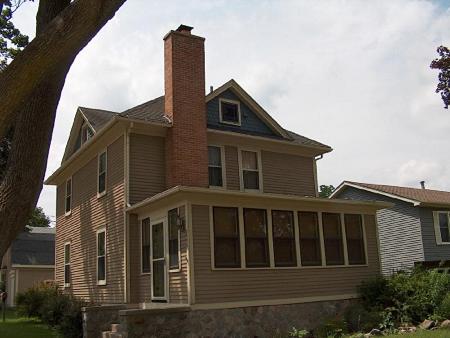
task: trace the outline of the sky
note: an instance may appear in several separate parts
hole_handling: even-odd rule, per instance
[[[450,0],[434,1],[399,0],[375,1],[298,1],[278,0],[168,1],[128,0],[112,19],[77,57],[67,77],[58,108],[47,168],[46,178],[59,167],[76,110],[80,106],[121,111],[163,94],[163,35],[183,23],[194,27],[193,34],[206,37],[206,88],[218,86],[233,78],[285,128],[332,146],[334,150],[317,163],[319,184],[338,185],[342,180],[420,187],[419,182],[425,179],[427,188],[450,191],[450,110],[445,110],[439,94],[435,94],[438,72],[429,68],[430,62],[437,57],[436,48],[440,45],[450,46]],[[26,3],[16,12],[15,25],[33,38],[37,3]],[[54,219],[56,188],[52,186],[43,188],[38,204]]]

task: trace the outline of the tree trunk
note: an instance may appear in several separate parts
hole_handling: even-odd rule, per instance
[[[0,187],[0,257],[2,257],[11,243],[24,228],[31,210],[35,207],[42,187],[57,107],[66,76],[77,54],[114,15],[119,8],[126,0],[75,0],[59,13],[64,8],[63,4],[55,5],[59,0],[41,0],[37,22],[37,36],[0,75],[0,103],[0,136],[14,121],[15,129],[11,151],[9,155],[6,173]]]

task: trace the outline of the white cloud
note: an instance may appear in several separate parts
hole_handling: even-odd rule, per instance
[[[319,162],[319,179],[322,184],[336,184],[345,179],[391,184],[417,185],[423,178],[435,188],[450,189],[450,158],[447,153],[450,145],[450,111],[444,109],[439,97],[434,91],[438,73],[429,69],[429,63],[436,56],[435,49],[440,44],[450,45],[450,12],[448,2],[414,1],[239,1],[159,1],[129,0],[116,16],[78,56],[67,79],[60,104],[49,159],[47,176],[58,167],[76,108],[81,105],[121,111],[163,93],[163,35],[181,23],[195,26],[194,33],[206,37],[206,87],[219,85],[233,77],[283,125],[292,130],[331,145],[335,150]],[[35,5],[29,4],[18,13],[17,22],[28,32],[32,32]],[[55,188],[45,187],[38,203],[54,216]]]

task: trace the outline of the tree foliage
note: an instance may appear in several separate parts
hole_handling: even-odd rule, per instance
[[[30,218],[28,222],[28,226],[33,227],[49,227],[51,222],[50,218],[46,215],[41,207],[36,207],[32,212]]]
[[[321,185],[320,188],[319,193],[319,197],[323,198],[327,198],[335,191],[335,187],[332,185]]]
[[[436,59],[431,62],[430,67],[433,69],[437,69],[440,71],[438,77],[438,84],[436,88],[436,93],[440,93],[440,94],[445,106],[444,108],[448,109],[450,102],[450,52],[449,48],[440,45],[437,49],[437,53],[439,54],[439,58]]]

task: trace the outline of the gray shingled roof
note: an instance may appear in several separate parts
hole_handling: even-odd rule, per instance
[[[54,265],[55,261],[55,228],[50,228],[40,229],[32,228],[30,232],[23,232],[12,242],[11,255],[12,264],[29,265]]]
[[[96,131],[100,129],[115,115],[133,119],[160,123],[170,125],[170,119],[164,114],[164,96],[159,97],[143,103],[120,113],[115,113],[110,111],[80,107],[80,108]],[[326,145],[293,132],[286,130],[286,131],[295,143],[307,146],[332,149],[332,148]]]
[[[114,117],[117,113],[110,111],[105,110],[88,108],[84,107],[79,107],[79,108],[83,113],[86,117],[94,129],[95,132],[98,132],[108,121]]]

